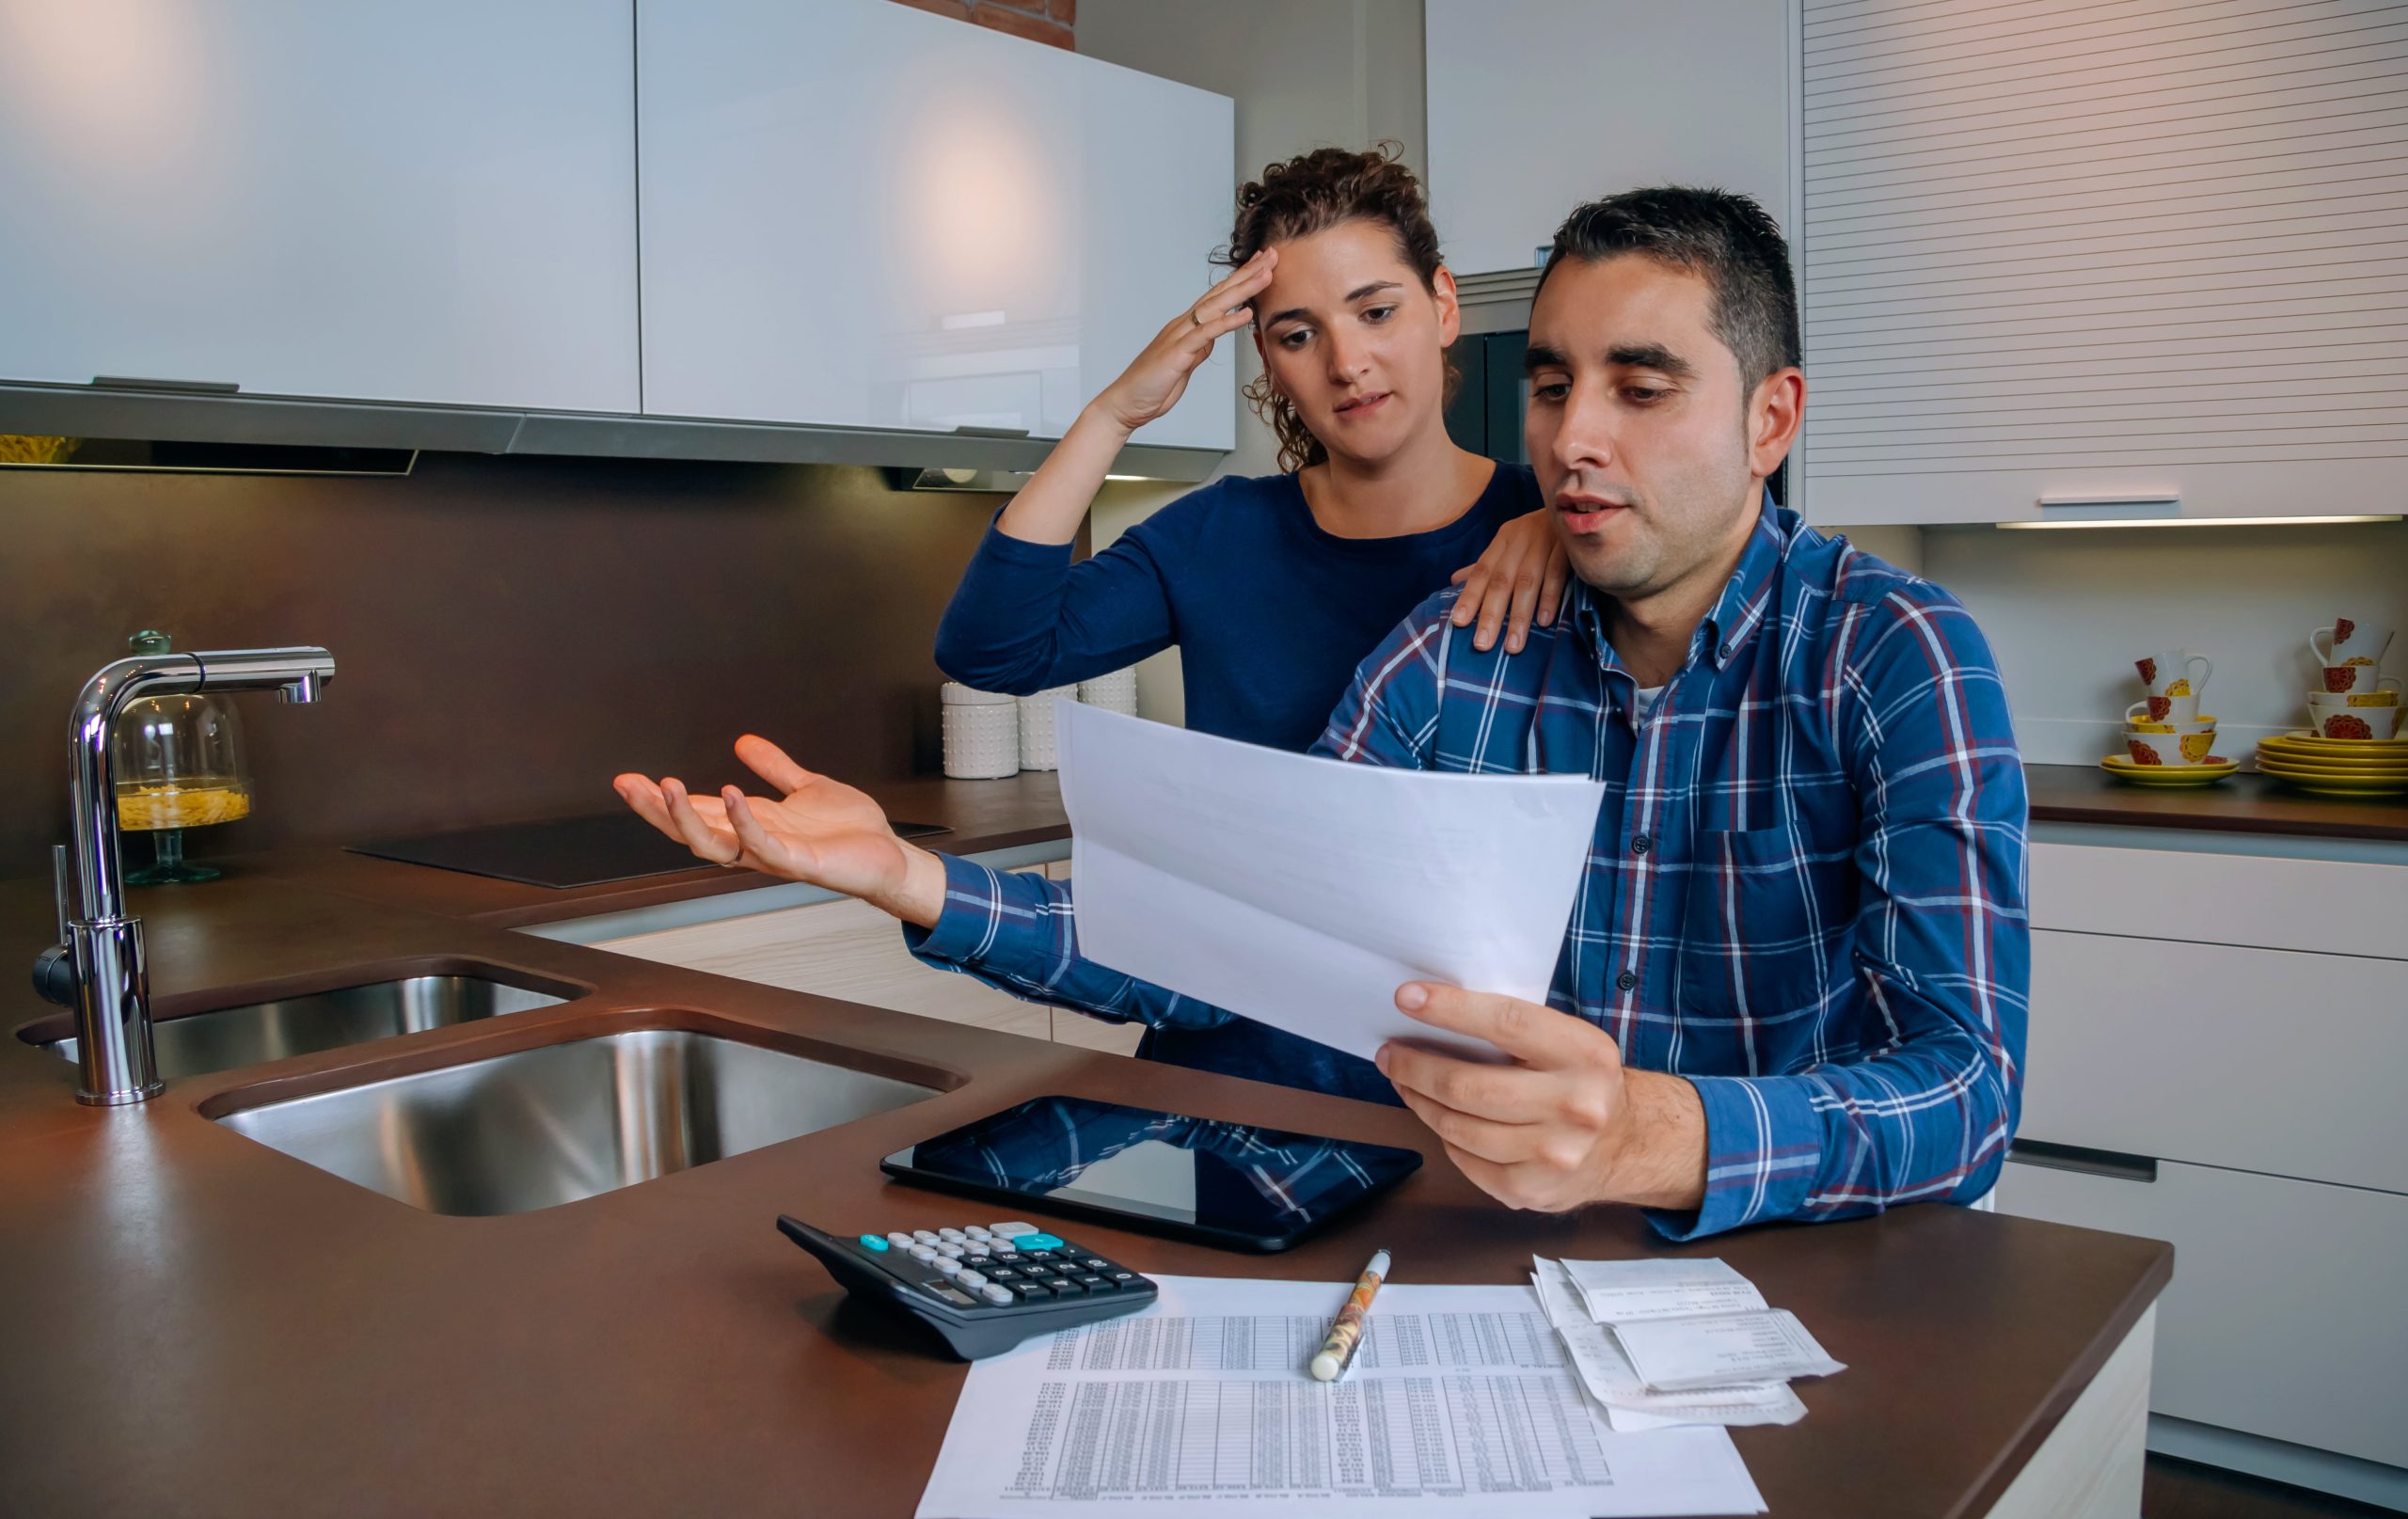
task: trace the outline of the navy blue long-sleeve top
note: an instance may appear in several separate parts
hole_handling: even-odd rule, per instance
[[[1477,561],[1502,524],[1543,504],[1529,467],[1500,462],[1479,497],[1452,522],[1426,532],[1377,539],[1339,538],[1317,525],[1295,476],[1228,477],[1186,495],[1130,530],[1104,551],[1074,565],[1069,546],[1033,545],[990,527],[941,622],[935,658],[945,673],[977,688],[1022,695],[1110,672],[1176,644],[1181,650],[1187,727],[1301,753],[1319,739],[1363,659],[1456,570]],[[1149,1027],[1138,1052],[1148,1059],[1277,1083],[1309,1084],[1327,1054],[1309,1041],[1241,1017],[1209,1027]],[[1383,1083],[1358,1094],[1395,1100]]]
[[[946,674],[976,688],[1022,695],[1104,674],[1177,644],[1181,654],[1188,728],[1298,752],[1318,739],[1360,659],[1456,570],[1478,560],[1501,524],[1542,504],[1529,468],[1500,463],[1478,498],[1452,522],[1426,532],[1376,539],[1338,538],[1315,523],[1296,476],[1229,477],[1195,490],[1131,529],[1104,551],[1074,565],[1070,546],[1028,543],[990,528],[939,625],[935,655]]]

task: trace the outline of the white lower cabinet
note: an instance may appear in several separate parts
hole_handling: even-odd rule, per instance
[[[2007,1165],[1997,1193],[1999,1210],[2014,1215],[2170,1241],[2177,1250],[2173,1281],[2162,1299],[2151,1397],[2153,1412],[2397,1465],[2408,1465],[2408,1314],[2401,1311],[2401,1287],[2408,1282],[2408,1196],[2174,1163],[2161,1163],[2154,1182],[2017,1163]]]
[[[634,957],[864,1005],[1117,1053],[1133,1054],[1144,1030],[1014,998],[968,975],[934,969],[911,957],[893,918],[863,903],[842,899],[602,941],[597,947]],[[1058,879],[1069,878],[1068,861],[1026,869]]]
[[[2030,1026],[2020,1134],[2031,1139],[2408,1194],[2408,1106],[2396,1100],[2397,1082],[2408,1068],[2408,967],[2394,959],[2041,930],[2034,932]]]

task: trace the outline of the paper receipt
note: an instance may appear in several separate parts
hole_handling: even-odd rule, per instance
[[[1771,1308],[1765,1311],[1696,1318],[1649,1320],[1613,1325],[1613,1333],[1635,1370],[1651,1390],[1671,1391],[1836,1373],[1846,1368],[1828,1355],[1790,1311]]]

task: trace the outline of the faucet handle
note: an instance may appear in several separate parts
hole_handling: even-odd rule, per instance
[[[70,941],[72,910],[68,847],[55,844],[52,850],[54,892],[57,928],[57,942],[64,944]]]

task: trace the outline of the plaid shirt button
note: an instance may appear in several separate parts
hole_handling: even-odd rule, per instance
[[[1642,833],[1638,835],[1633,839],[1631,847],[1633,854],[1642,856],[1649,852],[1653,843],[1650,836]]]
[[[1634,989],[1639,981],[1636,973],[1625,970],[1616,977],[1616,986],[1620,990],[1628,991]]]

